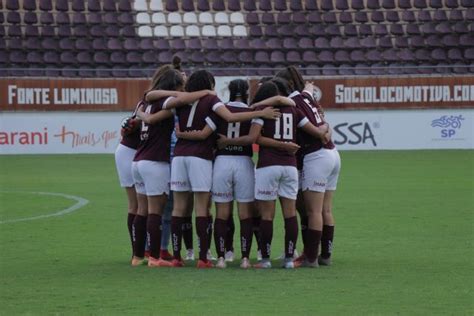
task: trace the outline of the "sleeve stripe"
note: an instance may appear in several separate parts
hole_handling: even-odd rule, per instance
[[[217,109],[218,108],[221,106],[224,106],[224,103],[220,102],[218,102],[212,106],[212,110],[215,112]]]
[[[213,131],[215,131],[217,128],[216,124],[214,123],[210,117],[206,117],[206,119],[205,120],[207,125],[210,126]]]
[[[262,126],[264,125],[264,123],[263,119],[256,118],[252,120],[251,123],[254,124],[254,123]]]
[[[297,127],[300,128],[307,124],[309,121],[310,120],[306,117],[305,117],[298,123]]]
[[[165,109],[166,109],[167,104],[170,100],[174,98],[175,97],[171,96],[167,98],[163,104],[162,108]]]

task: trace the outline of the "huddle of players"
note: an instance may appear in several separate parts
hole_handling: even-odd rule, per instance
[[[254,267],[271,268],[270,254],[276,198],[279,198],[285,221],[285,258],[282,267],[289,268],[304,266],[315,267],[319,264],[330,264],[334,224],[332,216],[332,196],[335,190],[340,167],[340,157],[331,140],[331,130],[325,121],[321,107],[312,98],[312,84],[305,84],[295,67],[288,67],[280,71],[275,78],[269,78],[260,85],[250,107],[246,104],[248,85],[243,79],[230,82],[230,102],[225,105],[214,93],[215,78],[206,70],[195,71],[187,80],[180,71],[170,68],[155,76],[150,89],[136,108],[132,119],[125,121],[125,133],[121,146],[137,149],[131,166],[137,198],[138,212],[129,228],[133,245],[132,265],[140,265],[144,260],[145,240],[149,242],[148,266],[184,267],[181,251],[184,222],[194,207],[199,248],[198,268],[214,267],[207,257],[212,232],[212,218],[210,221],[210,196],[216,205],[216,218],[214,222],[214,236],[218,259],[216,267],[225,268],[226,237],[234,199],[238,205],[242,259],[241,268],[250,268],[249,254],[251,249],[256,212],[260,215],[259,242],[262,258]],[[171,223],[173,258],[170,262],[160,257],[161,219],[171,187],[174,199]],[[300,257],[293,259],[298,233],[296,204],[300,213],[304,250]],[[171,135],[175,127],[175,115],[177,119],[176,134],[178,138],[170,166]],[[256,169],[252,160],[252,146],[255,142],[261,146]],[[132,125],[138,125],[136,120],[141,120],[141,129],[135,129]],[[320,242],[322,249],[318,259]]]

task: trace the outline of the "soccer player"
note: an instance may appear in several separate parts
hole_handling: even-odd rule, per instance
[[[136,116],[138,110],[143,103],[141,99],[137,104],[131,116],[125,119],[122,123],[122,130],[121,128],[122,139],[115,152],[115,162],[121,186],[124,187],[127,196],[128,206],[127,225],[132,246],[132,255],[133,253],[133,225],[135,217],[137,213],[138,205],[132,172],[132,163],[140,142],[140,130],[141,122]],[[177,59],[173,59],[173,65],[166,64],[156,70],[152,78],[150,85],[150,89],[154,88],[164,73],[176,67]]]
[[[304,200],[304,204],[300,204],[298,210],[300,214],[304,247],[304,254],[294,262],[297,266],[302,265],[312,267],[318,267],[318,262],[323,265],[329,265],[332,249],[332,244],[334,233],[334,220],[332,214],[332,202],[337,183],[341,165],[339,153],[330,139],[331,133],[326,134],[324,139],[316,138],[307,133],[302,133],[300,140],[301,147],[300,158],[302,162],[301,183]],[[323,110],[313,101],[313,88],[312,84],[305,85],[303,78],[295,67],[288,67],[278,72],[276,76],[286,80],[294,92],[289,96],[295,101],[296,105],[310,120],[316,126],[322,126],[327,123],[320,114]],[[319,244],[321,243],[321,254],[318,261]]]
[[[132,167],[138,203],[138,213],[135,219],[135,252],[132,262],[133,266],[140,264],[143,260],[143,254],[145,238],[145,231],[148,238],[150,253],[148,263],[149,267],[171,266],[171,262],[160,259],[160,251],[162,214],[169,194],[170,168],[170,148],[171,136],[174,126],[173,111],[163,109],[169,101],[175,99],[169,96],[147,104],[144,112],[140,110],[136,113],[143,122],[141,132],[141,142],[134,159]],[[165,72],[157,84],[156,89],[177,90],[183,90],[184,80],[180,72],[174,69]],[[206,93],[200,93],[193,99],[186,100],[190,102],[201,97]]]
[[[207,259],[209,236],[209,211],[208,207],[212,181],[212,167],[213,153],[215,146],[215,137],[211,136],[201,140],[191,140],[179,139],[175,149],[175,157],[172,164],[171,181],[171,187],[174,192],[174,204],[172,223],[172,236],[174,257],[173,264],[177,267],[184,265],[180,255],[183,217],[188,206],[189,197],[193,192],[196,214],[196,228],[199,240],[199,258],[197,268],[207,268],[212,267],[212,263]],[[215,129],[215,123],[211,117],[216,114],[228,121],[243,121],[262,116],[269,118],[278,116],[278,111],[270,108],[264,110],[245,113],[231,113],[215,95],[208,95],[193,103],[185,106],[181,104],[170,102],[166,108],[178,107],[177,112],[180,131],[202,130],[206,124]],[[213,90],[215,85],[214,76],[205,70],[200,70],[193,73],[189,78],[185,88],[187,92],[199,91],[205,89]]]
[[[294,268],[293,259],[293,253],[296,245],[298,230],[296,218],[295,202],[298,189],[298,174],[296,168],[296,158],[294,152],[268,146],[259,140],[260,136],[278,141],[296,143],[296,128],[301,128],[315,137],[323,137],[327,130],[327,126],[318,128],[311,124],[301,111],[291,106],[280,107],[282,116],[275,121],[264,119],[254,119],[247,139],[243,138],[228,141],[235,145],[245,143],[250,139],[252,142],[256,141],[260,144],[260,149],[255,178],[255,198],[262,218],[260,228],[262,260],[254,266],[258,268],[271,268],[270,255],[271,243],[273,235],[273,221],[275,214],[275,200],[279,198],[285,220],[285,253],[284,268]],[[261,85],[254,99],[254,104],[279,94],[278,85],[270,81]]]

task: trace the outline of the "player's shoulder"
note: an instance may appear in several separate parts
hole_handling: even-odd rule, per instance
[[[200,99],[200,104],[201,102],[204,103],[215,104],[221,102],[222,102],[217,95],[208,94]]]
[[[254,109],[249,107],[247,104],[240,102],[235,102],[231,101],[226,104],[226,107],[232,112],[242,112],[253,111]]]

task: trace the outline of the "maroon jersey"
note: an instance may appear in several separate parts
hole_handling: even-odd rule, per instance
[[[232,123],[225,120],[221,118],[217,118],[217,133],[220,134],[225,135],[229,138],[239,138],[237,137],[248,135],[252,121],[236,122]],[[223,149],[218,149],[215,155],[228,155],[247,156],[252,157],[253,152],[252,149],[252,145],[244,146],[229,145]],[[245,104],[240,102],[229,102],[226,106],[230,112],[234,113],[249,112],[254,110],[250,108]]]
[[[255,119],[251,122],[262,125],[262,136],[275,139],[276,141],[292,142],[296,143],[297,128],[300,128],[309,122],[304,113],[295,107],[290,106],[280,107],[281,117],[275,120],[267,119]],[[257,168],[260,168],[275,165],[292,166],[296,166],[296,159],[295,155],[283,150],[271,147],[260,146],[259,157],[257,165]],[[257,109],[262,109],[263,107]]]
[[[132,132],[123,136],[120,142],[123,145],[133,149],[137,149],[140,143],[140,128],[138,127]],[[136,114],[138,110],[144,103],[141,99],[137,104],[134,111],[133,112],[131,117],[134,118],[136,117]]]
[[[217,108],[224,105],[218,97],[213,95],[208,95],[193,103],[176,109],[180,131],[185,131],[202,130],[207,124],[215,131],[217,118],[214,113]],[[216,144],[216,137],[214,134],[206,139],[201,141],[178,139],[174,152],[174,156],[190,156],[202,158],[208,160],[213,160],[214,156],[213,152]]]
[[[324,125],[325,123],[324,119],[319,115],[318,109],[315,105],[313,99],[306,92],[300,93],[298,91],[294,91],[289,97],[295,101],[297,108],[301,110],[311,123],[317,127]],[[302,156],[301,160],[304,155],[317,151],[323,147],[333,149],[335,145],[330,142],[325,147],[320,139],[315,137],[309,134],[302,132],[298,140],[301,148],[298,154]]]
[[[142,121],[141,135],[140,133],[141,141],[134,159],[134,161],[145,160],[170,162],[170,155],[171,137],[174,127],[174,119],[172,115],[171,117],[154,124],[147,124]],[[147,105],[145,111],[146,113],[153,114],[163,110],[165,103],[171,98],[163,98]]]

